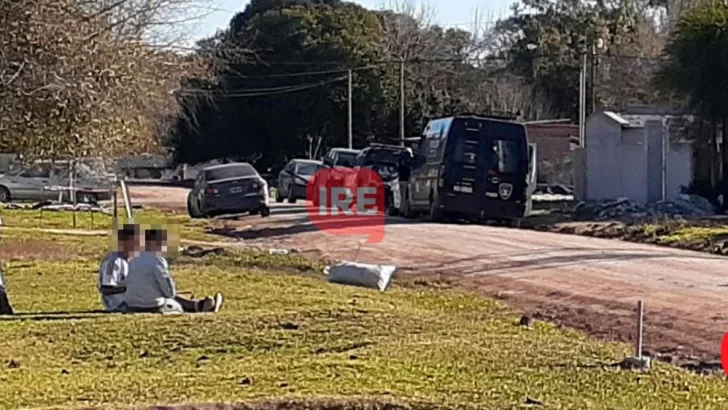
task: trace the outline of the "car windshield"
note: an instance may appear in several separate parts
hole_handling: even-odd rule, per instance
[[[392,151],[384,150],[374,150],[368,152],[361,161],[363,165],[378,164],[397,164],[400,153]]]
[[[356,156],[357,158],[357,153],[344,152],[340,152],[336,166],[347,167],[351,167],[355,164]]]
[[[241,164],[237,165],[232,165],[211,169],[205,171],[205,177],[207,181],[214,181],[235,178],[239,178],[252,177],[257,175],[257,173],[253,167],[248,164]]]
[[[314,163],[298,163],[296,173],[300,175],[309,176],[314,175],[321,167],[321,165]]]

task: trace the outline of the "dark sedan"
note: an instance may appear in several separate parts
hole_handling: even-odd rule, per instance
[[[230,163],[204,168],[198,175],[188,197],[188,210],[191,218],[208,217],[225,214],[236,214],[240,213],[261,214],[264,218],[270,214],[267,183],[249,163]]]
[[[289,203],[294,203],[300,199],[306,199],[306,191],[308,182],[323,166],[321,161],[301,159],[294,159],[289,162],[279,174],[275,198],[277,202],[282,203],[286,198]]]

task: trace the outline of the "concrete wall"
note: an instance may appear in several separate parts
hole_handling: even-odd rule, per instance
[[[584,175],[585,185],[580,190],[586,200],[611,200],[623,197],[639,202],[654,202],[662,199],[663,183],[663,139],[671,140],[661,121],[647,121],[644,128],[640,127],[631,128],[625,127],[603,115],[593,115],[587,122],[587,143],[584,162],[576,164],[574,175]],[[667,143],[666,196],[668,201],[680,196],[682,186],[687,186],[691,183],[693,175],[693,159],[691,143]]]
[[[586,128],[586,170],[586,196],[587,200],[609,200],[627,196],[634,200],[640,201],[646,199],[646,151],[642,136],[636,132],[627,133],[625,141],[629,144],[623,144],[622,126],[602,115],[596,115],[589,118]]]
[[[647,159],[648,165],[648,174],[647,197],[646,202],[654,202],[662,199],[663,175],[662,169],[663,157],[663,149],[662,145],[664,128],[661,121],[647,121],[645,125],[646,135],[647,133],[648,149]]]
[[[675,200],[681,193],[681,188],[689,186],[693,180],[693,161],[692,144],[685,143],[679,144],[671,144],[668,155],[667,170],[667,179],[668,183],[667,188],[667,200]]]

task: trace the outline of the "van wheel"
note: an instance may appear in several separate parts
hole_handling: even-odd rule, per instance
[[[189,215],[191,219],[196,219],[201,217],[201,216],[198,209],[194,206],[193,207],[192,201],[190,196],[188,196],[187,204],[188,212]]]
[[[289,189],[287,201],[290,204],[294,204],[296,203],[296,199],[294,195],[293,191],[294,190],[289,187]]]
[[[432,222],[442,222],[444,219],[444,215],[443,211],[439,209],[437,205],[437,201],[433,198],[433,200],[431,200],[430,207],[430,218]]]
[[[279,188],[276,188],[275,200],[277,203],[281,203],[285,200],[284,199],[281,194],[281,192]]]
[[[406,190],[405,194],[402,199],[402,213],[404,217],[410,219],[414,218],[414,214],[412,211],[409,198],[409,192],[407,191]]]

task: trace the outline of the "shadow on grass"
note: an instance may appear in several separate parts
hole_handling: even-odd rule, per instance
[[[435,405],[424,403],[400,404],[383,402],[379,402],[371,400],[353,400],[351,401],[264,401],[245,404],[236,404],[212,403],[193,405],[157,406],[147,408],[147,410],[434,410],[442,408]]]
[[[11,315],[0,315],[0,321],[60,321],[73,320],[90,319],[102,316],[114,315],[117,313],[110,313],[103,310],[83,310],[81,311],[62,311],[40,312],[17,312]]]

